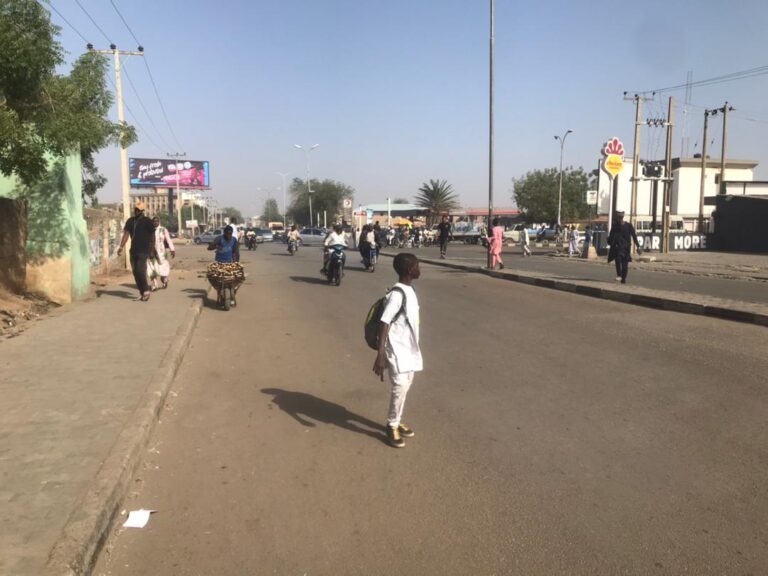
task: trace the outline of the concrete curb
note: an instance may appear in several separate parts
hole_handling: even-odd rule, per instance
[[[50,552],[45,573],[55,576],[82,576],[90,574],[99,552],[106,540],[131,481],[140,463],[177,371],[187,349],[205,301],[210,295],[210,288],[204,297],[193,302],[186,317],[134,411],[102,465],[90,488],[69,519],[61,536]]]
[[[494,278],[557,290],[629,304],[676,312],[702,315],[764,326],[768,326],[768,307],[735,301],[730,301],[694,295],[677,296],[673,293],[642,288],[642,292],[634,292],[630,289],[620,289],[546,277],[528,273],[518,273],[510,271],[489,270],[478,266],[453,263],[444,260],[419,258],[422,263],[483,274]],[[382,253],[381,256],[394,257],[394,254]],[[749,308],[761,308],[761,310],[753,310]]]

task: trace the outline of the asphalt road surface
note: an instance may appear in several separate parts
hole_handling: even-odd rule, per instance
[[[362,323],[369,306],[396,280],[388,259],[372,274],[363,272],[353,252],[341,287],[330,287],[319,277],[319,249],[304,248],[293,258],[279,245],[265,245],[243,256],[250,275],[232,312],[205,308],[134,487],[123,508],[156,510],[145,529],[115,529],[94,573],[108,575],[341,575],[764,574],[768,569],[768,394],[766,386],[768,332],[762,327],[653,310],[497,280],[485,276],[426,266],[415,287],[419,295],[425,371],[416,375],[403,418],[417,433],[401,451],[385,445],[383,431],[389,389],[370,372],[375,355],[363,342]]]

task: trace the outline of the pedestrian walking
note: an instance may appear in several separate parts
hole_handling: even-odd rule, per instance
[[[452,235],[451,230],[451,226],[447,215],[443,215],[441,221],[438,225],[438,240],[439,242],[441,259],[445,259],[447,250],[447,245]]]
[[[140,201],[134,205],[134,215],[126,221],[117,254],[121,256],[124,246],[130,237],[131,241],[130,253],[130,262],[137,288],[140,294],[140,301],[149,301],[150,289],[147,279],[147,262],[154,250],[154,237],[155,231],[152,221],[144,215],[145,205]]]
[[[158,217],[154,217],[152,221],[154,228],[154,252],[148,260],[148,279],[151,286],[151,290],[154,291],[158,289],[158,279],[163,289],[168,287],[170,271],[170,263],[168,257],[175,258],[175,248],[169,233],[167,229],[160,225],[160,221]]]
[[[578,248],[579,233],[574,224],[570,227],[569,238],[568,255],[570,258],[573,254],[577,254],[579,257],[581,254]]]
[[[629,263],[632,261],[631,256],[631,248],[633,242],[639,254],[641,251],[635,230],[631,223],[623,222],[624,212],[617,212],[615,220],[609,234],[608,241],[609,246],[608,262],[615,261],[616,271],[616,281],[625,284],[628,273]]]
[[[533,255],[530,247],[530,235],[527,227],[523,227],[520,233],[519,240],[523,256],[524,257]]]
[[[504,227],[500,225],[498,218],[493,218],[492,225],[491,234],[488,238],[488,249],[491,256],[491,269],[495,269],[498,262],[500,269],[504,269],[504,264],[502,259],[503,237]]]
[[[585,234],[584,241],[581,254],[582,258],[589,258],[589,250],[591,246],[592,242],[593,234],[591,226],[587,225],[585,230]]]
[[[400,253],[394,258],[393,266],[398,276],[398,281],[387,296],[380,322],[378,339],[379,347],[373,367],[374,373],[384,380],[384,370],[388,372],[390,387],[390,399],[387,426],[387,441],[392,447],[400,448],[405,446],[404,438],[409,438],[415,435],[414,431],[401,421],[407,394],[412,384],[415,372],[423,370],[423,362],[419,342],[419,303],[411,283],[420,277],[419,259],[412,253]]]

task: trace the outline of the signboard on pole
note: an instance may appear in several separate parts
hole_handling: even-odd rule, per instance
[[[594,206],[598,205],[598,191],[594,190],[587,190],[586,193],[586,201],[587,205]]]
[[[624,165],[624,147],[621,141],[616,136],[607,142],[603,148],[602,153],[604,157],[602,164],[602,168],[613,177],[617,176],[623,169]]]
[[[198,221],[196,220],[186,220],[186,228],[191,229],[198,227]]]

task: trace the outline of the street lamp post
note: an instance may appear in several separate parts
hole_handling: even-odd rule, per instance
[[[311,196],[312,192],[311,190],[310,169],[310,153],[314,150],[319,147],[319,144],[314,144],[308,149],[295,143],[294,147],[301,150],[305,151],[306,161],[307,182],[307,186],[309,205],[309,209],[310,219],[309,226],[312,227],[313,225],[312,198]]]
[[[574,131],[568,129],[562,137],[557,135],[554,136],[555,139],[560,141],[560,153],[559,176],[559,185],[558,204],[557,221],[558,227],[561,227],[561,216],[562,194],[563,170],[562,166],[563,162],[563,152],[565,141],[568,135]]]

